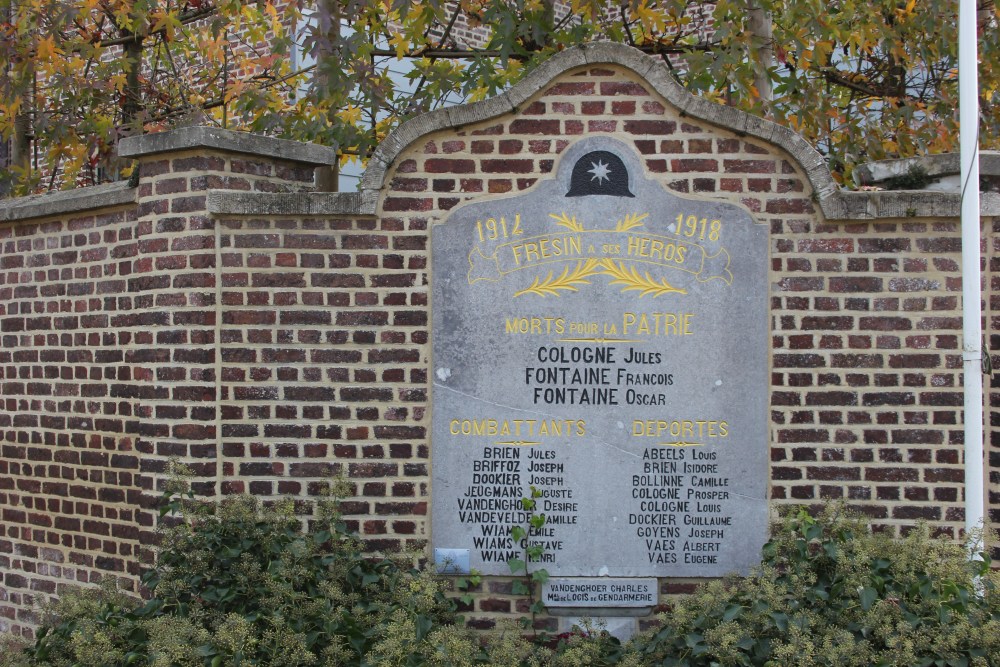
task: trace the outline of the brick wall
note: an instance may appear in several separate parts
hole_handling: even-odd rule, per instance
[[[137,591],[141,564],[154,542],[155,506],[170,457],[188,462],[196,474],[195,489],[209,498],[217,493],[221,462],[216,454],[217,394],[216,228],[205,212],[205,192],[209,186],[268,192],[312,187],[311,166],[204,150],[145,158],[140,167],[142,176],[133,204],[0,225],[0,535],[0,629],[28,633],[35,620],[33,607],[68,584],[89,584],[113,575],[124,590]]]
[[[676,192],[722,199],[749,209],[770,234],[771,354],[771,395],[770,492],[775,506],[840,498],[871,517],[874,527],[899,533],[925,519],[944,535],[959,537],[963,523],[959,239],[958,220],[917,206],[911,216],[835,219],[819,210],[825,196],[795,150],[679,109],[654,84],[623,64],[574,65],[552,72],[515,110],[419,132],[387,160],[374,208],[343,195],[281,194],[310,190],[313,163],[257,156],[211,144],[164,144],[155,151],[137,151],[141,176],[136,205],[0,224],[0,472],[0,629],[31,633],[30,604],[70,582],[88,583],[110,573],[134,590],[139,552],[155,543],[153,504],[171,456],[193,465],[198,492],[210,497],[235,493],[298,498],[303,516],[336,473],[353,483],[346,517],[374,551],[423,546],[429,532],[429,306],[428,228],[463,200],[525,190],[551,173],[564,148],[579,137],[605,133],[628,141],[644,156],[647,170]],[[527,611],[504,577],[485,581],[465,614],[472,626],[489,629],[500,617]],[[663,580],[662,594],[690,591],[691,581]],[[1000,512],[1000,484],[992,471],[992,512]],[[220,193],[243,206],[210,204]],[[555,629],[558,620],[542,617],[539,624]]]
[[[107,573],[120,578],[125,589],[134,591],[134,577],[138,571],[138,490],[139,459],[136,449],[136,416],[133,392],[137,358],[129,351],[138,332],[133,318],[143,319],[129,288],[138,247],[138,218],[133,207],[55,220],[0,226],[0,509],[0,629],[17,629],[32,622],[31,603],[70,583],[87,584]]]

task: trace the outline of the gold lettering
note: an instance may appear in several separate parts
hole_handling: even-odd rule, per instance
[[[542,237],[539,242],[540,251],[540,255],[543,259],[547,259],[552,256],[549,251],[550,239]],[[557,255],[561,254],[558,249],[558,245],[556,245],[556,249],[555,254]]]
[[[632,436],[637,437],[643,437],[662,438],[667,436],[686,439],[697,438],[728,438],[729,430],[727,421],[698,419],[694,420],[684,419],[682,420],[634,420],[632,424]]]
[[[509,335],[513,334],[550,335],[554,333],[560,335],[565,332],[565,322],[563,318],[547,317],[515,317],[506,318],[504,324],[504,333]]]
[[[625,312],[622,319],[622,335],[664,336],[679,335],[693,335],[692,323],[693,313],[639,313]]]
[[[664,259],[663,249],[664,251],[664,243],[657,240],[653,240],[651,246],[650,252],[652,257],[658,259]]]
[[[511,249],[514,259],[517,266],[521,266],[521,258],[520,254],[524,247],[522,244],[512,245]]]
[[[582,241],[580,236],[576,236],[567,238],[569,252],[566,254],[573,254],[580,255],[582,252]]]
[[[489,418],[468,418],[449,420],[449,434],[457,436],[482,437],[499,437],[503,436],[524,437],[582,437],[586,435],[586,420],[569,420],[549,419],[545,420],[529,419],[525,420],[517,419],[512,420]]]

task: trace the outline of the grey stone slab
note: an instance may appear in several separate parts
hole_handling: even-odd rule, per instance
[[[707,101],[711,106],[712,113],[708,120],[727,128],[731,129],[739,134],[746,134],[746,128],[747,114],[741,112],[735,108]]]
[[[112,183],[68,190],[9,199],[0,200],[0,221],[16,221],[55,216],[131,204],[136,204],[137,190],[133,187],[129,187],[126,181]]]
[[[380,144],[374,153],[377,160],[387,165],[391,165],[401,152],[413,143],[434,132],[451,127],[448,109],[438,109],[408,120],[392,131]]]
[[[663,66],[662,62],[658,63],[639,50],[626,47],[622,49],[622,44],[609,41],[596,41],[583,44],[582,49],[587,64],[599,64],[603,63],[616,64],[631,69],[643,78],[655,66]]]
[[[830,220],[873,220],[891,218],[957,218],[961,213],[961,201],[958,194],[930,191],[867,192],[850,192],[840,191],[836,196],[823,201],[823,215]],[[995,200],[989,196],[980,200],[980,214],[985,215],[995,215],[995,209],[990,206]]]
[[[842,220],[846,219],[852,216],[852,210],[858,210],[863,211],[865,206],[861,199],[849,196],[853,193],[838,192],[831,196],[820,200],[819,205],[824,217],[829,221]]]
[[[980,194],[981,204],[981,214],[985,216],[996,216],[1000,215],[1000,193],[988,192],[984,192]]]
[[[364,215],[375,215],[380,197],[380,191],[364,188],[359,193],[360,197],[359,214]]]
[[[754,565],[766,536],[768,443],[768,234],[744,209],[721,201],[673,194],[645,170],[635,149],[610,137],[586,137],[569,146],[559,158],[554,175],[515,197],[485,197],[457,208],[431,230],[432,339],[432,547],[471,550],[471,567],[487,574],[509,574],[508,559],[524,557],[524,546],[540,546],[541,554],[528,568],[544,567],[555,577],[717,576]],[[533,497],[544,524],[527,529],[531,517],[521,498]],[[513,525],[528,530],[523,545],[511,540]]]
[[[994,176],[1000,176],[1000,151],[980,151],[980,169],[981,175]]]
[[[956,217],[960,214],[961,202],[960,195],[956,194],[915,191],[896,191],[894,192],[874,192],[872,199],[875,204],[878,217],[938,217],[943,216]]]
[[[449,116],[449,125],[458,129],[468,125],[496,118],[504,114],[513,112],[516,106],[511,100],[508,93],[503,93],[498,96],[470,104],[447,108]]]
[[[207,148],[314,165],[335,165],[338,159],[336,150],[329,147],[206,126],[194,126],[175,129],[165,132],[127,137],[119,142],[118,153],[121,157],[135,158],[164,153],[203,148]]]
[[[821,201],[824,215],[828,220],[869,220],[895,218],[958,218],[961,213],[961,203],[959,194],[930,191],[840,191],[834,196]],[[985,191],[980,198],[980,215],[985,216],[997,215],[1000,210],[1000,194]]]
[[[909,158],[874,161],[860,165],[855,170],[860,181],[867,184],[876,185],[884,183],[893,178],[907,175],[913,170],[921,170],[933,181],[925,187],[934,190],[959,192],[962,186],[959,177],[961,170],[960,153],[945,153],[936,155],[919,156]],[[991,181],[1000,175],[1000,154],[996,151],[980,151],[979,158],[980,178]]]
[[[654,62],[645,75],[645,80],[661,95],[666,99],[668,103],[681,108],[682,101],[691,96],[674,78],[669,69],[661,63]]]
[[[762,140],[769,143],[774,143],[773,139],[777,125],[770,120],[747,114],[747,118],[744,124],[745,131],[748,135]]]
[[[960,169],[959,153],[947,153],[943,154],[900,159],[896,159],[873,161],[859,165],[856,169],[857,175],[862,182],[874,184],[896,177],[907,174],[911,169],[918,168],[926,172],[928,176],[936,176],[959,173]]]
[[[345,193],[249,193],[226,190],[209,190],[207,197],[206,206],[209,213],[216,215],[244,216],[255,215],[292,216],[319,215],[362,215],[362,194],[357,192]]]

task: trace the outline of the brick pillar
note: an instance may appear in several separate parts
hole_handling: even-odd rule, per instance
[[[219,312],[221,296],[219,230],[205,207],[209,190],[272,192],[304,192],[312,190],[314,166],[336,161],[331,149],[207,128],[187,128],[161,134],[130,138],[122,143],[121,156],[135,158],[139,174],[138,197],[138,251],[128,289],[135,303],[137,332],[129,363],[134,367],[139,420],[137,449],[141,454],[139,482],[144,496],[139,520],[143,545],[155,544],[156,506],[162,492],[170,459],[178,459],[193,471],[192,487],[202,498],[219,495],[225,470],[220,441],[221,402],[229,400],[221,381],[223,325]]]

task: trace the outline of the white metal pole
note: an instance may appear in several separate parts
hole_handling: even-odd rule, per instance
[[[959,17],[959,78],[960,144],[962,192],[961,205],[963,310],[963,344],[964,374],[965,506],[966,534],[983,527],[984,512],[983,380],[982,375],[982,332],[980,247],[981,229],[980,214],[978,133],[979,121],[978,84],[977,11],[976,0],[960,0]]]

